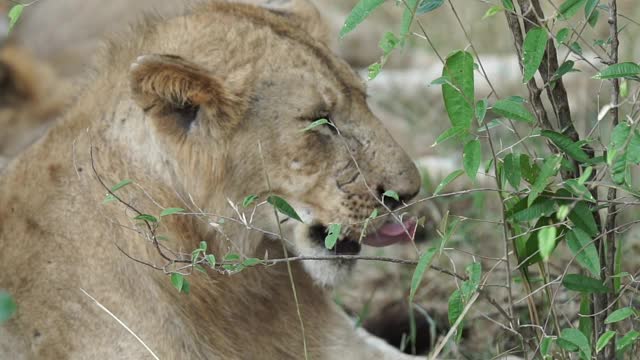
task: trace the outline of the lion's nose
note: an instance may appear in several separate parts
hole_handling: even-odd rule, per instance
[[[398,208],[412,199],[419,193],[420,188],[419,181],[417,186],[406,191],[399,191],[392,189],[386,189],[382,186],[377,187],[378,196],[382,199],[384,203],[390,210],[394,210]],[[398,196],[397,200],[392,196],[382,196],[389,190],[395,192]]]

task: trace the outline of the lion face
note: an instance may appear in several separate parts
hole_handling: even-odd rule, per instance
[[[257,164],[253,178],[264,179],[268,174],[273,192],[290,202],[303,220],[303,225],[290,218],[283,223],[293,241],[292,248],[298,255],[315,256],[334,254],[359,254],[361,243],[380,244],[372,238],[384,224],[392,220],[390,216],[369,223],[366,230],[364,222],[377,208],[382,215],[387,211],[382,204],[382,194],[389,190],[397,192],[400,202],[384,196],[384,205],[391,211],[419,192],[420,180],[416,167],[368,108],[361,80],[344,64],[332,58],[334,69],[325,72],[321,66],[284,64],[266,80],[258,83],[245,119],[247,128],[260,129],[259,133],[237,139],[243,149],[257,148],[257,141],[262,145],[262,155],[256,152],[250,156],[264,157],[264,166]],[[305,265],[318,282],[331,284],[341,268],[350,266],[351,262],[306,261]],[[327,250],[324,242],[329,224],[341,224],[341,234],[335,247]],[[303,130],[313,122],[324,118],[330,123]]]
[[[240,200],[247,194],[258,194],[264,199],[270,194],[281,196],[293,206],[304,222],[280,216],[281,227],[271,211],[264,211],[255,225],[275,233],[281,229],[290,249],[298,255],[307,256],[360,253],[361,243],[380,246],[406,239],[405,231],[414,231],[412,221],[390,223],[391,216],[364,223],[377,208],[381,214],[394,209],[417,194],[421,183],[416,167],[368,108],[362,80],[343,62],[330,53],[328,48],[301,32],[276,34],[267,39],[258,56],[242,61],[234,68],[221,71],[222,64],[199,65],[174,55],[155,55],[140,57],[132,67],[131,84],[134,99],[154,121],[155,130],[166,138],[171,138],[177,149],[168,152],[179,169],[177,178],[186,179],[182,186],[191,193],[206,193],[194,178],[215,178],[215,169],[208,176],[201,165],[209,164],[223,174],[225,186],[211,191],[222,191],[225,197]],[[351,261],[305,261],[305,267],[320,284],[332,284],[342,269],[350,267]],[[332,249],[326,249],[324,242],[329,224],[342,224],[338,242]],[[326,119],[329,123],[306,130],[302,130],[318,119]],[[398,193],[398,200],[382,196],[387,191]],[[197,61],[203,64],[210,60]]]

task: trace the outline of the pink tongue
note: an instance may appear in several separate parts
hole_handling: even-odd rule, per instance
[[[405,220],[403,224],[395,223],[384,224],[376,233],[369,234],[363,239],[363,243],[370,246],[378,247],[382,247],[401,242],[409,241],[412,239],[407,235],[407,231],[412,237],[416,229],[416,223],[414,219],[409,220]]]

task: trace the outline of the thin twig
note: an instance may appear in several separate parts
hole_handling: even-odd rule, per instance
[[[104,311],[110,316],[114,319],[133,336],[139,343],[143,345],[146,350],[152,355],[154,359],[159,360],[159,358],[146,344],[140,337],[136,334],[122,321],[117,317],[109,310],[86,291],[84,289],[80,288],[81,291],[94,302],[100,309]]]
[[[609,202],[605,224],[601,230],[607,235],[601,239],[599,244],[601,263],[601,278],[605,280],[605,284],[613,284],[613,280],[609,277],[614,274],[615,270],[616,239],[617,237],[614,231],[608,232],[607,230],[616,228],[616,204]],[[595,317],[595,335],[597,339],[610,328],[611,324],[606,324],[605,319],[610,312],[615,311],[616,302],[612,302],[612,306],[609,306],[610,301],[609,294],[595,294],[597,308],[594,309],[599,315]],[[619,45],[617,15],[617,4],[616,0],[609,0],[609,16],[608,20],[609,26],[609,35],[611,39],[610,58],[610,64],[614,64],[618,63],[618,50]],[[611,80],[612,86],[610,115],[613,129],[619,124],[619,111],[620,83],[618,77]],[[615,340],[613,337],[602,352],[598,354],[598,360],[610,359],[615,357]],[[617,198],[617,188],[612,188],[608,190],[607,199],[610,200]]]
[[[298,318],[301,330],[303,345],[304,356],[305,360],[309,360],[308,354],[304,324],[300,308],[300,304],[298,298],[293,273],[291,266],[291,262],[287,261],[286,264],[295,304]],[[268,188],[268,192],[272,193],[272,188],[266,165],[264,159],[261,142],[258,142],[258,147],[266,182]],[[275,207],[272,208],[277,225],[281,240],[284,238],[278,213]],[[281,241],[284,257],[289,258],[286,242]]]

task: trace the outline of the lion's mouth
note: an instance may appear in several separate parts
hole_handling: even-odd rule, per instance
[[[361,249],[361,245],[358,241],[358,239],[354,239],[347,237],[343,239],[338,241],[335,246],[331,251],[336,254],[343,255],[354,255],[359,254]],[[328,233],[328,228],[323,225],[317,224],[310,227],[310,238],[315,242],[324,248],[324,240]]]
[[[378,247],[384,247],[399,243],[412,241],[417,225],[415,219],[410,219],[399,223],[396,222],[383,224],[375,231],[368,234],[362,238],[353,238],[348,236],[338,241],[332,250],[335,254],[344,255],[355,255],[359,253],[361,249],[361,243],[369,246]],[[327,227],[321,224],[317,224],[310,227],[310,236],[313,241],[324,247],[324,240],[328,233]]]
[[[410,219],[408,220],[404,220],[403,223],[392,222],[384,224],[374,232],[368,234],[363,238],[362,242],[367,245],[375,247],[383,247],[399,243],[412,241],[417,227],[416,219]]]

